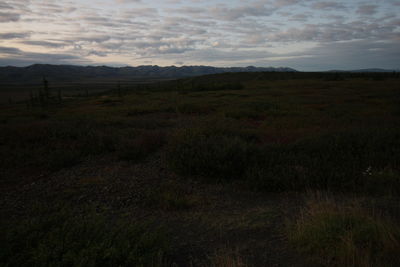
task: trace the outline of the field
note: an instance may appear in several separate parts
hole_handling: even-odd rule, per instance
[[[92,94],[57,95],[57,89],[49,85],[49,95],[0,105],[0,218],[0,265],[5,266],[400,266],[400,79],[397,74],[374,74],[228,73],[170,81],[159,81],[147,84],[124,84],[120,87]],[[94,88],[94,83],[80,89]]]

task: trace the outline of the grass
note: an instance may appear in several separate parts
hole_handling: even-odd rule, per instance
[[[369,168],[376,170],[399,166],[397,155],[400,153],[399,132],[389,129],[378,131],[350,131],[339,133],[332,133],[305,139],[294,143],[267,145],[261,148],[256,164],[248,172],[246,178],[250,185],[266,191],[281,191],[290,190],[317,189],[347,192],[362,192],[371,193],[374,189],[376,193],[388,193],[395,194],[398,186],[397,170],[388,175],[381,175],[383,180],[379,182],[372,179],[382,172],[377,171],[372,175],[365,175],[365,171]],[[380,183],[376,188],[373,183]]]
[[[223,126],[225,122],[219,121],[217,126],[207,128],[201,127],[196,127],[179,131],[170,142],[168,148],[168,159],[171,167],[176,171],[184,175],[200,176],[209,181],[229,181],[237,179],[244,180],[250,187],[270,192],[293,191],[300,191],[305,189],[328,190],[344,192],[359,192],[383,194],[398,194],[398,172],[399,160],[396,155],[400,155],[400,132],[391,129],[356,131],[350,131],[326,134],[289,143],[282,143],[260,144],[259,137],[249,135],[237,129]],[[368,167],[376,170],[373,175],[364,175]],[[379,171],[387,168],[392,169],[391,173]]]
[[[33,169],[40,173],[46,173],[70,167],[79,163],[86,157],[114,151],[119,139],[116,133],[110,132],[95,123],[86,121],[59,122],[49,120],[45,121],[38,121],[10,126],[6,125],[2,127],[0,135],[0,155],[3,159],[0,165],[11,173],[26,170]],[[18,176],[18,172],[16,176],[4,177],[1,179],[7,181]]]
[[[358,74],[338,75],[303,73],[237,73],[206,76],[124,88],[124,94],[117,96],[115,92],[71,98],[43,107],[15,103],[0,106],[0,172],[2,196],[1,223],[2,265],[64,265],[132,265],[139,266],[166,265],[171,248],[173,262],[179,267],[199,262],[214,266],[264,266],[302,262],[305,258],[323,265],[392,265],[397,262],[392,257],[398,250],[398,227],[390,220],[397,220],[400,182],[400,130],[398,75],[389,74],[375,77]],[[287,233],[292,245],[302,253],[299,259],[276,235],[283,231],[285,214],[291,214],[303,205],[298,196],[309,190],[322,190],[351,200],[361,196],[379,204],[374,212],[346,202],[315,201],[305,207],[301,217],[288,223]],[[102,211],[56,211],[49,206],[37,214],[29,210],[29,203],[37,200],[50,203],[56,200],[77,208],[84,202],[100,202],[113,208]],[[173,242],[164,242],[164,234],[153,225],[164,225],[173,235]],[[240,254],[229,249],[218,250],[224,244],[240,248]],[[141,221],[142,216],[156,219],[155,224]],[[392,213],[394,219],[378,216],[379,212]],[[117,214],[127,214],[123,219]]]
[[[93,211],[86,211],[82,213],[77,213],[69,209],[62,208],[61,210],[49,213],[48,209],[21,221],[11,223],[2,226],[0,244],[0,265],[5,266],[164,266],[168,249],[168,242],[165,235],[161,230],[152,228],[144,223],[140,222],[130,222],[126,220],[111,220]]]
[[[240,177],[245,171],[249,161],[251,145],[244,140],[237,136],[231,136],[220,134],[209,134],[196,129],[180,131],[169,144],[168,153],[169,164],[172,168],[180,173],[190,175],[200,175],[209,180],[216,179],[231,180]]]
[[[400,194],[400,175],[399,171],[394,170],[390,168],[385,168],[380,170],[372,169],[372,167],[368,167],[363,173],[365,187],[364,190],[372,195],[384,195],[395,196]]]
[[[96,156],[115,153],[119,159],[139,162],[162,147],[165,142],[165,134],[159,130],[143,130],[131,128],[119,128],[120,124],[115,126],[108,122],[97,122],[90,120],[74,120],[59,122],[53,119],[49,119],[44,121],[40,120],[27,123],[22,123],[0,126],[0,157],[3,159],[0,164],[0,167],[8,171],[9,175],[2,177],[1,181],[7,184],[13,183],[13,179],[18,179],[19,173],[25,170],[35,170],[35,173],[50,173],[74,166],[85,160],[86,158]]]
[[[226,249],[220,249],[216,251],[216,253],[211,257],[211,261],[210,266],[213,267],[246,267],[247,265],[237,251]]]
[[[162,184],[156,188],[151,189],[146,192],[145,202],[147,207],[169,211],[182,211],[189,210],[194,207],[199,203],[199,199],[192,194],[186,191],[182,186],[177,183],[173,181],[169,181]]]
[[[154,132],[145,132],[138,136],[133,139],[128,139],[124,142],[120,142],[119,146],[117,148],[117,152],[119,159],[133,161],[139,161],[143,160],[151,154],[158,150],[164,145],[165,141],[165,134],[159,131]]]
[[[289,223],[287,230],[287,236],[289,240],[295,248],[312,262],[326,266],[398,266],[400,263],[398,256],[400,249],[400,229],[398,225],[388,219],[383,218],[366,211],[356,204],[337,203],[332,200],[326,199],[312,199],[308,204],[299,217],[294,223]]]

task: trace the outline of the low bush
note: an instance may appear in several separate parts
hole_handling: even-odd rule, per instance
[[[191,208],[197,204],[197,199],[191,194],[187,193],[181,185],[175,182],[168,182],[162,184],[156,188],[151,188],[151,190],[148,190],[146,194],[145,203],[148,207],[171,211],[178,211],[187,210]]]
[[[244,267],[248,266],[243,259],[239,252],[234,250],[224,248],[224,249],[217,250],[211,259],[210,265],[208,266],[217,267]]]
[[[363,180],[364,190],[370,194],[385,195],[400,195],[400,173],[390,168],[385,168],[381,170],[374,170],[369,166],[363,173]]]
[[[100,215],[93,212],[82,214],[74,214],[66,209],[56,213],[36,215],[28,219],[2,226],[0,240],[0,266],[7,266],[163,266],[166,262],[166,253],[168,249],[168,242],[165,235],[161,230],[152,230],[148,225],[140,223],[130,223],[122,221],[117,222],[111,221]]]
[[[246,182],[252,189],[260,191],[271,192],[281,192],[291,190],[297,190],[304,189],[304,180],[300,177],[301,173],[295,166],[275,166],[268,168],[255,165],[247,170],[245,177]]]
[[[207,178],[229,180],[240,177],[244,174],[251,159],[251,153],[254,146],[237,136],[231,136],[220,133],[211,133],[196,129],[189,129],[178,133],[170,142],[168,148],[168,160],[171,167],[175,170],[182,174],[193,175],[199,175]]]
[[[190,84],[189,89],[190,87],[190,91],[214,91],[233,90],[241,90],[245,87],[240,83],[238,82],[236,83],[217,83],[211,84],[213,83],[203,83]]]
[[[290,242],[297,250],[308,258],[312,262],[325,266],[399,266],[400,260],[398,256],[400,252],[400,230],[399,226],[388,220],[371,215],[366,211],[355,204],[347,206],[343,204],[339,205],[330,200],[313,199],[308,205],[295,223],[289,223],[287,229],[287,236]]]
[[[306,139],[290,144],[272,144],[261,147],[253,165],[247,172],[246,180],[252,187],[268,191],[301,190],[305,188],[340,191],[379,193],[399,194],[399,184],[398,171],[399,165],[400,146],[398,133],[389,131],[384,133],[378,132],[348,132],[328,135]],[[369,169],[374,170],[370,175],[365,171]],[[376,170],[388,170],[392,171],[378,171]]]
[[[38,121],[27,124],[19,124],[3,126],[0,130],[0,156],[2,159],[0,165],[3,169],[12,171],[19,170],[26,168],[39,170],[42,172],[54,171],[75,165],[88,156],[113,152],[122,139],[124,134],[110,129],[104,125],[99,125],[94,122],[82,121],[75,121],[57,122],[56,121]]]
[[[140,161],[146,159],[150,155],[155,152],[162,147],[165,143],[165,134],[157,131],[158,132],[146,132],[131,139],[127,139],[119,144],[117,151],[118,156],[120,160]]]

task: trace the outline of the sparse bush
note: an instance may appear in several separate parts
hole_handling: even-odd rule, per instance
[[[63,209],[59,213],[41,214],[19,222],[2,226],[0,241],[0,266],[7,266],[163,266],[166,262],[166,253],[168,249],[168,243],[165,235],[161,230],[151,229],[148,225],[141,223],[113,222],[93,212],[77,215],[68,210]]]
[[[211,107],[204,105],[196,104],[184,103],[178,105],[177,110],[179,113],[186,114],[206,114],[210,113],[215,110]]]
[[[179,184],[171,182],[166,183],[162,183],[159,187],[148,190],[146,194],[146,205],[152,208],[159,208],[165,210],[174,211],[187,210],[196,205],[197,201],[193,195],[187,193]]]
[[[212,83],[206,82],[208,83],[202,82],[200,83],[194,84],[190,86],[190,89],[193,91],[213,91],[232,90],[241,90],[245,87],[239,82],[233,83]]]
[[[73,166],[77,164],[81,161],[82,157],[82,156],[79,151],[78,151],[73,148],[66,148],[64,149],[59,149],[51,151],[47,156],[47,164],[48,164],[47,168],[52,171],[56,171],[61,169],[66,168]]]
[[[139,161],[144,159],[151,154],[155,152],[162,147],[165,143],[165,134],[161,132],[147,132],[132,139],[128,139],[123,142],[121,142],[119,147],[117,151],[118,157],[123,160]]]
[[[299,179],[300,171],[295,168],[297,167],[287,166],[273,166],[269,168],[256,165],[246,171],[245,179],[247,183],[252,189],[257,190],[269,192],[279,192],[291,190],[299,190],[304,188],[304,181]]]
[[[219,249],[211,259],[210,267],[246,267],[247,265],[243,259],[239,254],[237,251],[235,251],[227,249]]]
[[[363,183],[365,187],[364,190],[370,194],[389,195],[400,195],[400,173],[390,168],[386,168],[382,170],[378,171],[373,169],[369,167],[363,173]]]
[[[171,141],[168,148],[168,158],[170,166],[175,170],[183,174],[194,175],[200,175],[206,178],[213,178],[229,180],[241,177],[245,172],[251,157],[252,145],[237,136],[231,136],[220,134],[211,134],[205,133],[200,130],[190,129],[179,133]]]
[[[299,141],[297,143],[266,145],[260,149],[260,153],[254,164],[247,173],[246,179],[251,186],[259,189],[268,191],[301,190],[305,188],[328,190],[360,192],[385,191],[391,194],[398,194],[398,190],[392,188],[399,188],[396,173],[379,173],[374,171],[373,175],[365,175],[365,171],[369,168],[376,170],[382,169],[386,166],[400,166],[396,155],[400,153],[400,146],[398,133],[389,131],[385,133],[377,132],[350,132],[320,136]]]
[[[324,200],[319,199],[311,201],[296,222],[288,225],[287,234],[289,240],[299,252],[303,253],[311,261],[324,266],[399,266],[400,260],[398,256],[400,252],[400,228],[392,222],[369,214],[354,204],[349,206],[339,205],[330,200]]]
[[[33,168],[44,172],[51,171],[56,171],[63,168],[72,166],[80,162],[83,158],[93,155],[98,155],[114,151],[121,138],[120,132],[114,131],[108,131],[108,128],[92,122],[82,121],[75,121],[57,122],[46,120],[48,121],[40,121],[27,124],[8,125],[4,126],[0,130],[0,155],[2,159],[0,163],[0,167],[9,170],[17,171],[26,168]]]

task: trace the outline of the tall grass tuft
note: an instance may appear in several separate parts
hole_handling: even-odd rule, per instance
[[[188,129],[180,132],[175,135],[169,144],[167,153],[170,166],[179,173],[187,175],[199,175],[205,178],[221,180],[230,180],[241,177],[245,172],[251,157],[252,145],[238,136],[232,136],[221,133],[211,133],[196,129]]]
[[[168,249],[168,243],[166,237],[161,230],[152,229],[144,223],[121,221],[116,222],[93,212],[82,214],[74,214],[71,210],[63,209],[55,213],[43,213],[15,223],[3,224],[0,233],[0,266],[7,266],[163,266],[166,262],[166,253]]]
[[[308,258],[312,262],[326,266],[399,266],[400,260],[398,256],[400,252],[400,227],[392,221],[373,215],[358,205],[353,203],[348,205],[335,203],[334,200],[315,198],[310,201],[297,220],[293,223],[289,223],[287,229],[287,236],[290,242],[297,250]]]

